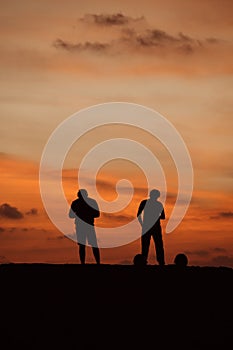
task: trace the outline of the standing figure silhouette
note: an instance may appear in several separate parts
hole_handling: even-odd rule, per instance
[[[75,219],[76,232],[77,238],[77,242],[79,246],[79,255],[81,264],[85,264],[86,252],[86,243],[88,243],[92,248],[93,253],[96,263],[100,265],[100,254],[97,242],[96,234],[94,224],[94,219],[100,216],[100,212],[96,201],[88,196],[88,192],[84,189],[80,189],[77,194],[78,198],[72,202],[69,213],[69,217]]]
[[[140,204],[138,209],[137,216],[138,220],[142,227],[141,246],[141,253],[147,261],[148,257],[149,249],[150,245],[151,237],[153,238],[156,252],[156,257],[158,264],[162,266],[165,265],[164,249],[162,235],[162,230],[160,222],[161,219],[165,219],[165,212],[162,203],[157,200],[160,196],[160,191],[156,189],[150,190],[150,198],[142,200]],[[143,218],[141,217],[143,213]]]

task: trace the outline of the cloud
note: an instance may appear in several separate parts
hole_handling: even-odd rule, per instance
[[[68,237],[67,238],[72,240],[75,241],[76,241],[77,237],[75,232],[71,233],[69,233],[64,236],[64,238]]]
[[[48,240],[61,240],[67,237],[63,235],[63,236],[49,237]]]
[[[26,215],[32,215],[33,216],[38,215],[38,210],[35,208],[31,208],[27,213],[26,211]]]
[[[202,257],[208,256],[209,254],[210,253],[206,250],[195,250],[191,251],[185,251],[184,253],[188,255],[194,255]]]
[[[229,218],[233,218],[233,212],[229,211],[227,212],[220,212],[219,215],[220,217]]]
[[[216,215],[210,216],[210,219],[224,219],[222,218],[226,219],[230,219],[233,218],[233,212],[229,211],[227,212],[220,212]]]
[[[126,259],[126,260],[119,261],[121,262],[118,264],[123,265],[132,265],[132,261]]]
[[[121,13],[118,13],[114,14],[87,14],[83,16],[85,17],[80,18],[79,21],[89,25],[90,24],[94,24],[100,26],[118,26],[127,25],[136,22],[144,20],[144,17],[134,18],[125,15]]]
[[[5,228],[1,227],[0,228],[0,233],[5,232]]]
[[[111,181],[110,181],[103,179],[99,180],[98,178],[97,184],[101,186],[106,186],[106,188],[111,188],[109,189],[113,190],[111,189],[116,190],[116,184],[118,180],[114,179]],[[133,186],[133,184],[131,188],[131,186],[127,186],[121,187],[121,191],[125,191],[127,193],[133,189],[135,193],[136,192],[139,192],[144,193],[148,191],[147,187]]]
[[[233,266],[233,256],[223,255],[219,255],[217,256],[212,259],[212,263],[214,264],[226,266]]]
[[[216,248],[211,248],[210,251],[205,250],[201,250],[185,251],[184,253],[191,256],[191,255],[201,257],[199,258],[204,258],[209,256],[209,263],[210,265],[219,266],[233,266],[233,256],[226,255],[226,249],[219,247],[214,247]],[[220,254],[213,257],[210,257],[214,254],[213,253],[218,253]]]
[[[122,223],[123,225],[123,223],[127,223],[135,219],[135,217],[130,215],[115,214],[109,213],[101,213],[102,218],[108,220]]]
[[[136,39],[138,45],[144,47],[161,47],[166,45],[167,46],[175,46],[179,48],[185,48],[190,50],[188,51],[193,51],[193,46],[201,46],[201,43],[199,41],[187,36],[182,33],[180,33],[176,36],[171,35],[164,31],[157,29],[151,29],[153,30],[148,29],[146,32],[141,35],[137,36]]]
[[[199,49],[204,47],[207,43],[205,39],[201,41],[202,40],[191,38],[190,36],[186,35],[181,32],[176,35],[172,35],[160,29],[146,29],[143,33],[138,33],[132,30],[124,31],[124,35],[121,39],[128,43],[136,48],[144,49],[146,52],[154,50],[157,54],[159,51],[164,52],[164,50],[169,50],[177,52],[177,53],[190,54]],[[215,44],[219,41],[216,40],[208,41],[208,44]]]
[[[10,205],[6,203],[5,203],[1,205],[0,206],[0,217],[9,218],[9,219],[13,219],[18,220],[16,219],[21,219],[23,218],[23,214],[15,207],[13,207]]]
[[[212,37],[207,38],[205,39],[205,43],[212,44],[216,44],[227,43],[227,41],[220,39]]]
[[[167,32],[158,28],[151,28],[147,23],[145,17],[133,18],[119,13],[114,14],[87,14],[78,20],[86,26],[92,24],[105,27],[107,26],[112,27],[114,26],[118,28],[117,36],[105,42],[102,41],[102,37],[100,37],[99,41],[87,41],[74,43],[70,41],[59,38],[54,41],[53,46],[58,49],[62,49],[71,52],[84,52],[84,51],[114,54],[120,54],[138,50],[137,53],[145,53],[149,50],[154,53],[163,52],[165,50],[169,50],[184,54],[192,54],[194,51],[202,49],[207,46],[213,46],[219,44],[223,41],[213,37],[204,38],[201,40],[190,36],[181,32],[175,35]],[[143,27],[138,28],[137,22],[142,22],[144,23]]]
[[[7,256],[0,256],[0,264],[10,263],[10,261],[5,257]]]
[[[1,151],[0,154],[0,158],[4,158],[3,159],[8,157],[9,155],[6,153]]]
[[[58,38],[54,41],[53,46],[58,49],[63,49],[67,51],[74,52],[88,51],[97,52],[102,52],[107,50],[110,46],[111,45],[107,43],[93,42],[76,43],[76,44],[63,40]]]
[[[116,185],[114,181],[115,180],[108,180],[102,179],[98,179],[96,182],[97,186],[98,188],[98,186],[105,189],[106,190],[111,191],[115,191],[116,189]],[[87,182],[90,184],[92,184],[92,180],[87,179]]]
[[[109,180],[103,179],[98,179],[96,182],[97,188],[104,188],[106,192],[107,191],[112,192],[116,192],[116,184],[118,180],[116,179]],[[145,187],[133,186],[134,194],[137,195],[141,195],[146,196],[148,191],[147,187]],[[132,189],[131,187],[127,186],[123,187],[122,185],[121,190],[121,192],[128,194]],[[87,179],[86,179],[86,181],[90,186],[93,182],[94,181]]]
[[[213,249],[213,251],[221,253],[220,252],[224,253],[222,252],[226,252],[226,249],[219,247],[217,247]]]

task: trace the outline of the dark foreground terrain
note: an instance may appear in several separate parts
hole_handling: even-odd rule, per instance
[[[172,265],[162,268],[150,265],[143,267],[116,265],[59,265],[37,264],[8,264],[0,266],[0,304],[1,326],[0,349],[90,349],[225,349],[233,349],[233,269],[221,267],[194,267],[178,268]]]

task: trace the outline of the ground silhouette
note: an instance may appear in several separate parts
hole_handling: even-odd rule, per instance
[[[222,267],[217,268],[211,267],[186,266],[183,270],[173,264],[162,267],[155,265],[145,265],[142,269],[133,264],[131,265],[88,264],[84,265],[78,264],[53,265],[47,264],[6,264],[0,265],[0,277],[1,285],[0,292],[1,330],[0,345],[1,349],[29,348],[34,349],[60,348],[65,349],[132,349],[136,347],[156,349],[215,349],[228,348],[233,339],[232,329],[233,323],[233,269]]]

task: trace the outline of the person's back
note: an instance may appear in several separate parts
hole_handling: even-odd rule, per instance
[[[155,226],[160,226],[160,222],[161,214],[163,219],[163,214],[164,212],[162,203],[156,200],[150,198],[147,200],[145,200],[143,219],[143,231],[145,232]]]
[[[91,224],[89,225],[94,225],[94,218],[98,217],[100,215],[97,203],[94,199],[88,197],[84,198],[80,196],[80,197],[73,201],[71,205],[71,209],[72,209],[76,216],[76,222],[80,219],[86,223]]]

